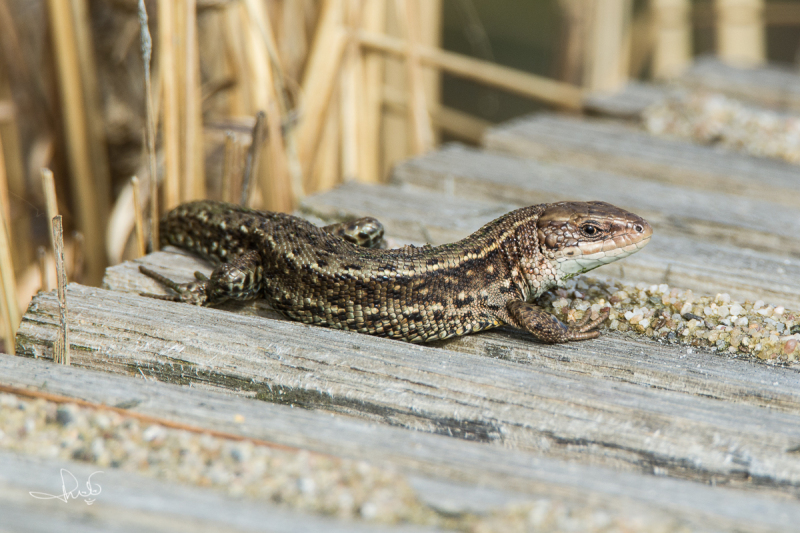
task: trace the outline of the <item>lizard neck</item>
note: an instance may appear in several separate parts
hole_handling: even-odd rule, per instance
[[[503,222],[499,242],[502,253],[501,257],[505,260],[510,283],[518,289],[521,300],[531,301],[537,298],[544,292],[557,285],[558,281],[556,277],[557,271],[551,265],[549,259],[542,254],[538,235],[535,229],[540,212],[538,206],[511,212]]]

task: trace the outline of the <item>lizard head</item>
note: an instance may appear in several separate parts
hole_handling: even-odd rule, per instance
[[[538,242],[543,256],[554,270],[553,274],[557,281],[561,281],[625,257],[643,248],[649,241],[652,235],[652,228],[643,218],[604,202],[561,202],[548,205],[540,215],[537,222]]]

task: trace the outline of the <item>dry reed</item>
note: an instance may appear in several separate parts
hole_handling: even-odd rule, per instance
[[[0,207],[4,214],[6,227],[10,227],[11,223],[11,215],[9,197],[9,186],[7,176],[4,152],[2,137],[0,134]]]
[[[43,246],[38,246],[36,252],[38,268],[40,276],[40,291],[48,292],[53,289],[50,284],[50,275],[48,267],[49,263],[46,248]]]
[[[238,188],[241,184],[241,170],[240,163],[242,154],[241,145],[236,134],[231,131],[227,131],[225,135],[224,155],[223,168],[221,187],[221,199],[225,202],[232,203],[234,198],[241,197],[241,193],[237,194]]]
[[[360,103],[362,114],[362,122],[359,132],[359,180],[370,182],[379,182],[381,176],[380,157],[381,153],[380,136],[383,101],[385,59],[377,54],[366,54],[358,47],[358,59],[363,65],[363,99]],[[361,25],[366,31],[382,34],[386,28],[386,0],[365,0],[363,5]]]
[[[163,115],[162,143],[164,160],[163,196],[165,209],[172,209],[180,203],[180,124],[178,92],[179,83],[177,77],[177,66],[175,41],[181,36],[176,31],[175,0],[158,0],[159,76],[162,86],[162,96],[163,102],[161,106]],[[156,221],[151,221],[153,228]]]
[[[61,215],[56,215],[51,221],[53,237],[57,276],[57,288],[59,304],[59,308],[60,330],[54,348],[54,362],[66,365],[70,365],[70,357],[68,333],[67,316],[66,288],[67,282],[64,255],[63,226]]]
[[[406,37],[406,44],[405,57],[409,99],[408,113],[413,135],[413,154],[420,154],[430,150],[433,146],[434,139],[426,99],[423,75],[418,50],[419,38],[417,34],[420,23],[417,0],[396,0],[395,3],[401,25]]]
[[[55,185],[54,176],[51,170],[47,168],[41,168],[42,187],[45,201],[46,212],[48,221],[52,221],[54,217],[59,214],[58,209]],[[49,232],[51,249],[55,247],[52,230]]]
[[[289,171],[286,151],[284,143],[279,112],[277,103],[273,101],[270,105],[266,118],[269,161],[269,175],[271,179],[263,187],[266,195],[265,206],[269,210],[281,212],[291,212],[294,207],[294,201],[290,184]]]
[[[304,186],[306,190],[315,190],[319,188],[312,177],[312,171],[319,144],[335,83],[338,77],[341,62],[347,42],[347,33],[341,22],[342,9],[341,0],[323,0],[318,28],[307,63],[301,91],[300,116],[296,140],[299,161],[305,178]]]
[[[181,155],[182,169],[181,200],[185,202],[205,197],[202,124],[201,109],[201,92],[199,74],[199,61],[197,35],[196,0],[180,0],[176,2],[183,7],[182,17],[178,17],[182,48],[177,67],[183,72],[181,108],[183,146]]]
[[[82,233],[78,231],[74,231],[72,235],[73,250],[72,273],[71,277],[73,282],[81,283],[83,279],[85,260],[85,240]]]
[[[2,300],[0,304],[3,317],[3,335],[6,348],[10,353],[15,353],[15,337],[17,328],[20,322],[20,314],[17,301],[16,281],[14,271],[9,233],[7,224],[8,216],[4,206],[0,202],[0,296]]]
[[[148,25],[148,17],[144,0],[139,0],[138,7],[141,47],[144,69],[146,128],[146,144],[149,173],[149,199],[150,203],[149,218],[150,231],[149,235],[150,251],[156,251],[159,247],[158,221],[160,214],[158,200],[158,186],[156,156],[156,112],[154,108],[151,75],[152,40]],[[136,208],[136,213],[141,213],[140,208]]]
[[[270,82],[263,96],[267,99],[264,106],[259,106],[259,111],[264,110],[268,111],[267,120],[278,126],[279,135],[268,137],[269,145],[270,164],[262,167],[258,173],[265,208],[277,211],[291,211],[294,207],[293,194],[302,194],[302,176],[299,164],[292,160],[297,158],[294,146],[293,132],[289,130],[287,138],[288,143],[284,142],[283,129],[282,125],[289,112],[289,106],[286,96],[286,84],[283,64],[279,55],[271,21],[265,4],[256,0],[244,0],[251,31],[251,40],[261,41],[259,48],[262,58],[266,53],[267,67],[265,74]]]
[[[108,218],[110,195],[110,181],[108,157],[106,147],[105,128],[100,107],[100,93],[97,78],[93,44],[93,34],[89,9],[89,0],[69,0],[74,28],[75,41],[86,119],[86,134],[88,141],[88,151],[92,173],[92,182],[97,200],[98,218],[104,226]]]
[[[579,87],[482,60],[424,45],[417,45],[417,52],[421,63],[430,66],[435,67],[455,76],[475,81],[565,109],[581,110],[583,106],[583,92]],[[368,49],[385,53],[402,58],[406,56],[408,48],[404,40],[392,36],[376,34],[360,30],[356,36],[362,45]]]
[[[69,3],[59,0],[48,0],[49,21],[52,33],[53,48],[60,88],[61,106],[65,131],[64,139],[66,144],[71,177],[70,182],[76,206],[75,210],[79,228],[83,231],[87,242],[88,278],[93,283],[100,283],[106,263],[103,234],[106,224],[107,201],[98,185],[104,181],[100,176],[96,176],[92,162],[92,146],[98,142],[91,134],[93,130],[87,122],[92,114],[86,110],[93,103],[85,101],[87,91],[81,75],[89,66],[82,68],[75,20]]]
[[[430,112],[433,125],[457,139],[474,144],[480,144],[486,131],[491,127],[492,123],[469,114],[446,106],[440,106]],[[407,114],[407,102],[404,92],[385,90],[385,104],[388,110],[398,114]]]
[[[360,50],[357,42],[349,39],[341,67],[340,84],[341,136],[342,166],[342,181],[361,180],[360,131],[364,128],[361,104],[363,100],[363,67]],[[348,27],[354,30],[359,26],[361,17],[361,2],[357,0],[345,0],[345,22]]]
[[[137,176],[133,176],[131,179],[131,186],[133,191],[134,209],[134,228],[135,238],[137,245],[137,249],[138,257],[143,257],[146,253],[146,244],[142,206],[139,180]]]
[[[252,141],[247,156],[242,181],[242,185],[240,205],[247,206],[252,194],[253,176],[258,172],[264,140],[266,113],[260,110],[256,115],[256,120],[253,128],[251,137]]]

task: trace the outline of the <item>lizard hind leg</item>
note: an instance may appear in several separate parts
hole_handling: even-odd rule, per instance
[[[260,254],[255,251],[249,251],[235,258],[231,262],[218,265],[209,278],[198,272],[194,273],[198,281],[187,283],[177,283],[143,266],[139,267],[140,272],[154,279],[173,291],[176,294],[166,295],[158,295],[146,293],[141,295],[171,301],[188,303],[201,306],[217,304],[229,300],[250,300],[258,297],[263,287],[263,270]]]
[[[175,293],[164,295],[140,292],[141,296],[170,301],[187,303],[195,305],[206,305],[211,302],[209,300],[209,288],[210,280],[206,279],[188,283],[178,283],[140,264],[139,271],[163,285]]]
[[[263,289],[264,273],[260,254],[255,249],[239,255],[229,262],[218,265],[209,277],[210,298],[215,301],[236,300],[242,301],[256,299]]]
[[[381,222],[374,218],[370,217],[364,217],[355,220],[327,225],[320,228],[325,231],[358,246],[368,248],[379,248],[383,245],[384,227]]]
[[[597,329],[608,316],[608,309],[604,310],[597,319],[592,320],[588,309],[585,317],[579,323],[569,326],[561,322],[558,318],[535,305],[519,300],[514,300],[507,304],[508,313],[514,320],[516,326],[527,331],[540,341],[547,343],[559,343],[597,338],[601,333]]]

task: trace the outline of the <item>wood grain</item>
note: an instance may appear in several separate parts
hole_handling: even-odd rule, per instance
[[[638,120],[642,111],[648,106],[662,102],[672,91],[688,90],[723,94],[750,104],[770,108],[774,110],[794,112],[800,111],[800,77],[796,70],[774,64],[750,68],[742,68],[726,64],[711,56],[698,58],[680,77],[669,84],[656,84],[631,81],[619,91],[587,94],[584,100],[584,109],[590,113],[623,119]]]
[[[448,340],[432,345],[450,350],[529,365],[566,375],[587,376],[673,391],[800,414],[800,392],[792,387],[800,369],[787,369],[776,371],[771,367],[750,361],[744,361],[686,348],[667,346],[623,334],[605,335],[592,342],[593,350],[586,350],[583,343],[551,346],[535,343],[523,332],[506,328]],[[137,265],[144,264],[172,279],[183,281],[194,280],[193,272],[198,270],[208,276],[212,267],[206,262],[169,246],[165,251],[150,255],[141,260],[124,263],[108,269],[103,285],[110,290],[137,294],[141,292],[161,293],[163,289],[153,279],[139,274]],[[269,307],[263,300],[246,305],[227,304],[219,308],[236,314],[283,320],[283,316]],[[641,357],[646,353],[654,356]]]
[[[552,372],[539,366],[427,346],[419,346],[356,334],[172,303],[73,284],[69,287],[72,364],[124,375],[142,375],[162,381],[218,389],[273,402],[353,416],[370,421],[530,451],[553,458],[603,465],[633,472],[651,472],[705,482],[757,484],[781,492],[800,493],[800,455],[790,452],[800,444],[800,416],[795,398],[782,403],[781,410],[771,408],[767,393],[757,400],[767,407],[716,400],[694,395],[580,375]],[[19,355],[50,359],[58,325],[58,301],[52,293],[37,295],[24,318],[17,337]],[[771,382],[787,383],[786,390],[800,387],[796,370],[770,367]],[[602,350],[594,341],[561,349],[576,358],[582,353]],[[626,353],[631,360],[642,359],[641,348],[647,348],[647,360],[660,357],[649,345]],[[544,348],[530,340],[526,352],[533,358]],[[736,377],[747,374],[742,366],[733,372]],[[679,372],[674,381],[684,381]]]
[[[572,166],[613,172],[640,180],[677,186],[686,191],[724,192],[748,199],[773,203],[794,209],[800,204],[800,183],[796,178],[796,167],[786,162],[752,156],[718,148],[652,136],[644,131],[623,123],[544,114],[537,114],[510,121],[488,131],[484,139],[484,146],[488,149],[535,159],[544,162],[566,163]],[[720,205],[734,214],[736,210],[726,205]],[[753,216],[767,215],[752,209]],[[715,205],[709,204],[704,208],[711,209]]]
[[[0,355],[0,383],[13,383],[110,405],[126,405],[130,410],[191,424],[348,458],[354,458],[395,468],[406,474],[421,501],[450,514],[469,512],[484,514],[505,505],[547,501],[578,513],[589,509],[614,518],[623,517],[644,530],[657,530],[674,519],[689,530],[738,531],[789,531],[800,518],[800,505],[795,501],[746,490],[695,483],[646,474],[620,472],[596,466],[564,462],[516,450],[354,420],[350,418],[245,399],[234,396],[72,367],[56,367],[45,361]],[[0,486],[10,478],[17,493],[24,482],[29,490],[44,490],[38,461],[0,454],[0,464],[14,463],[18,467],[0,469]],[[201,502],[212,511],[218,507],[212,496],[190,489],[152,483],[147,487],[157,502],[165,490],[174,490],[172,511],[188,520],[200,512],[184,509],[185,502]],[[216,519],[236,523],[240,508],[247,517],[254,511],[246,502],[235,504],[223,500],[223,504],[238,509]],[[142,487],[144,481],[132,476],[117,483],[105,484],[103,488]],[[18,468],[29,472],[25,480],[14,476]],[[21,501],[10,509],[24,508]],[[147,515],[147,505],[137,507]],[[72,473],[85,473],[77,467]]]
[[[800,77],[795,69],[774,65],[768,65],[751,68],[741,68],[726,64],[712,57],[705,57],[696,60],[681,78],[680,83],[689,88],[723,93],[731,97],[779,110],[794,111],[800,110]]]

